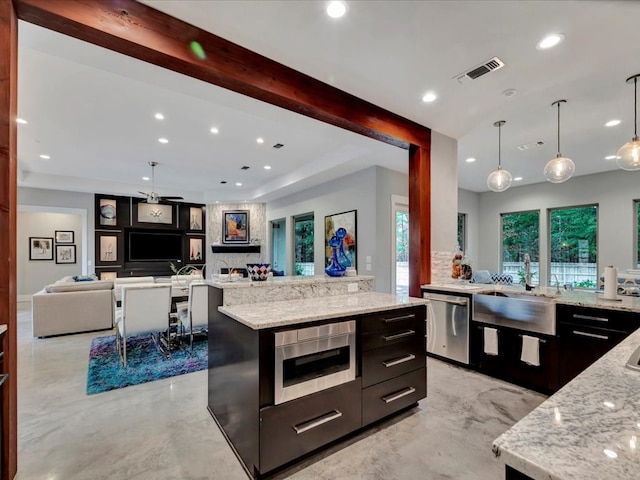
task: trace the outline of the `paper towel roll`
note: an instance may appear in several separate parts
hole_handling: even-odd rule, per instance
[[[604,274],[604,293],[603,298],[608,299],[617,299],[617,269],[612,266],[606,266]]]

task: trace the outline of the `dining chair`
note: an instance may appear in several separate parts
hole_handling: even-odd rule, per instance
[[[182,310],[178,312],[179,317],[182,324],[184,333],[189,335],[191,354],[193,351],[193,340],[195,331],[208,331],[208,285],[204,283],[191,283],[189,286],[189,291],[188,306],[186,310]]]
[[[160,351],[160,333],[169,328],[169,318],[171,307],[171,284],[154,284],[152,285],[134,285],[122,287],[122,294],[121,307],[116,309],[114,322],[116,327],[116,347],[125,368],[127,365],[127,339],[135,335],[150,334]]]

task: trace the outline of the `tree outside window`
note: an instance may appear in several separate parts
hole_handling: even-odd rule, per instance
[[[525,273],[524,266],[525,254],[529,255],[531,263],[531,284],[538,284],[539,280],[539,211],[527,211],[523,212],[506,213],[501,215],[502,233],[502,273],[513,275],[515,283],[525,283]]]
[[[294,242],[295,270],[295,275],[314,275],[314,218],[313,214],[308,214],[294,217],[294,233],[295,237]]]

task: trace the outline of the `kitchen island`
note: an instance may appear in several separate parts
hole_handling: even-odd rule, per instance
[[[425,335],[425,300],[371,292],[259,303],[209,306],[209,329],[208,409],[250,477],[259,478],[329,444],[392,414],[411,407],[426,396]]]

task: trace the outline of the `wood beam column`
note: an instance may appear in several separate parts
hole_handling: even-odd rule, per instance
[[[12,0],[0,0],[0,325],[5,324],[7,328],[2,347],[4,353],[1,372],[9,375],[2,388],[2,470],[0,474],[2,479],[13,479],[17,470],[17,381],[16,304],[17,300],[16,279],[16,223],[17,201],[17,134],[15,121],[17,113],[17,18]]]
[[[431,282],[431,185],[430,162],[430,144],[423,146],[412,145],[409,150],[409,255],[409,295],[415,297],[421,297],[420,285]]]

